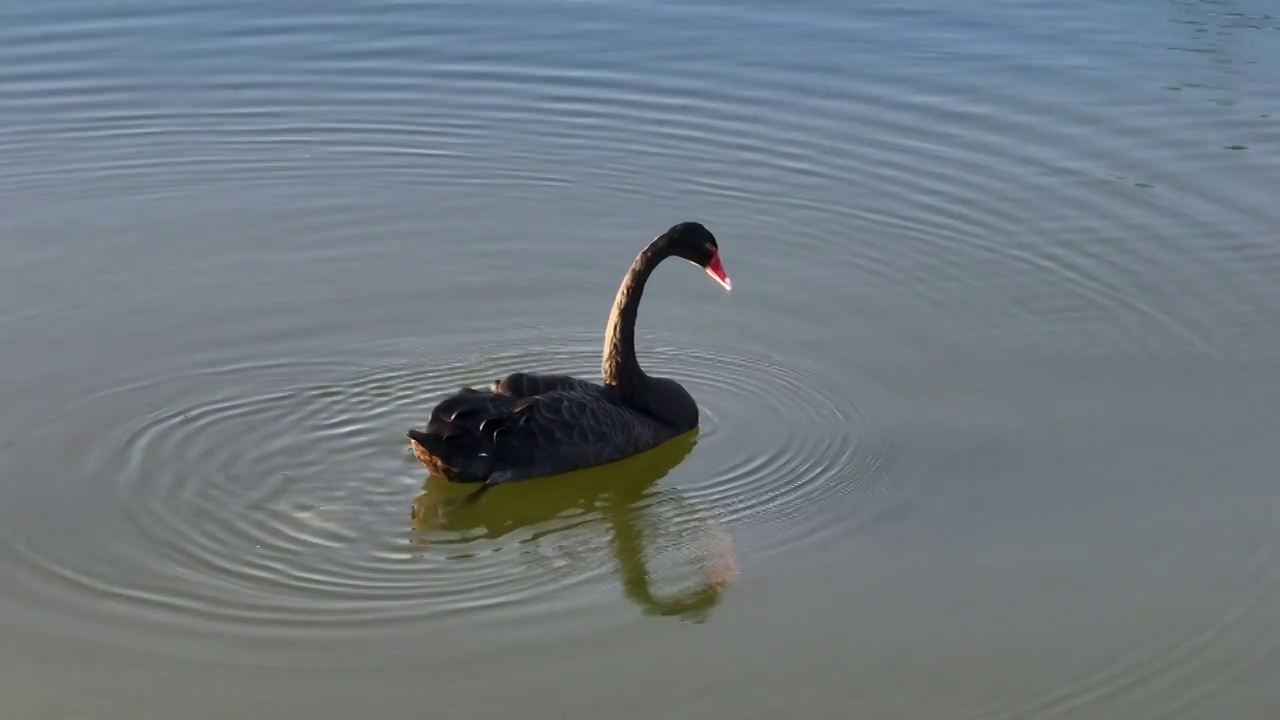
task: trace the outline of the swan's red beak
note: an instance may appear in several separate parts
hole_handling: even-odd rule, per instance
[[[727,276],[719,255],[718,249],[712,249],[712,258],[705,268],[706,272],[722,286],[727,292],[732,289],[731,279]]]

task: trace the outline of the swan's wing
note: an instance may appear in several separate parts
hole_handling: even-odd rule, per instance
[[[420,459],[436,472],[464,481],[489,481],[494,483],[563,473],[575,469],[607,463],[651,447],[665,438],[665,429],[653,420],[615,403],[608,388],[587,383],[578,387],[519,398],[509,394],[486,392],[465,388],[438,404],[425,431],[409,430],[409,436],[421,447]]]
[[[614,402],[603,388],[592,386],[584,388],[554,391],[521,399],[512,404],[508,421],[494,433],[493,447],[499,463],[526,464],[532,468],[530,476],[555,474],[577,468],[607,463],[651,447],[662,439],[664,429],[651,419]]]
[[[600,389],[600,386],[589,381],[562,374],[538,374],[515,372],[492,383],[491,390],[496,393],[511,395],[518,398],[524,398],[562,390],[573,390]]]

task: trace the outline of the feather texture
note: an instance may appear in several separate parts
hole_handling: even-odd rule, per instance
[[[433,472],[460,482],[509,481],[554,474],[612,462],[653,447],[676,434],[652,418],[621,405],[611,389],[582,380],[540,383],[538,377],[525,375],[525,382],[513,387],[518,392],[480,391],[466,387],[436,407],[424,433],[412,429],[408,436],[414,441],[416,454]]]

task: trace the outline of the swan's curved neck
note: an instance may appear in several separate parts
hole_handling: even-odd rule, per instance
[[[616,387],[625,394],[632,393],[645,383],[647,377],[639,365],[635,347],[635,328],[639,306],[647,280],[657,266],[671,254],[664,235],[656,239],[638,254],[625,276],[617,292],[606,330],[602,362],[603,381],[607,385]]]

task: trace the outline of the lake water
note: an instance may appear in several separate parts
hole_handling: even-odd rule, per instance
[[[1157,719],[1277,717],[1280,668],[1280,7],[1268,0],[797,2],[263,2],[17,0],[0,7],[0,595],[0,693],[4,718],[310,717]],[[500,488],[465,510],[444,511],[459,489],[427,477],[403,437],[445,393],[519,369],[598,374],[601,336],[615,288],[636,251],[669,224],[698,218],[716,233],[735,289],[728,295],[688,263],[664,264],[646,292],[639,333],[643,365],[684,382],[703,408],[698,436],[603,471]]]

